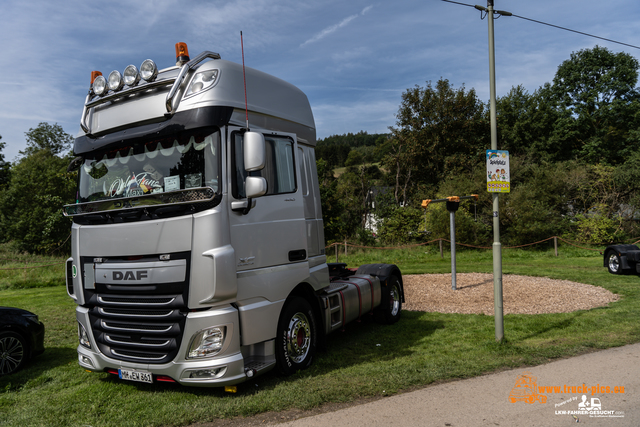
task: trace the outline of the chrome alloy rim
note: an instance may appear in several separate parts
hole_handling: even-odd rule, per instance
[[[609,269],[614,272],[617,272],[620,266],[618,257],[617,255],[612,253],[609,257]]]
[[[24,355],[24,349],[22,343],[16,338],[10,336],[0,339],[0,374],[9,374],[15,370],[22,360]]]
[[[391,289],[390,294],[390,303],[391,315],[395,317],[398,313],[400,309],[400,294],[399,289],[397,285],[393,285]]]
[[[289,322],[289,327],[287,331],[287,339],[286,343],[288,356],[296,363],[301,363],[305,358],[310,350],[311,334],[309,321],[306,315],[302,312],[298,312],[293,316]]]

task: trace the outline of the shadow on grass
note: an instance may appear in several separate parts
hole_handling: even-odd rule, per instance
[[[578,311],[570,314],[568,318],[562,320],[550,322],[549,321],[541,322],[541,327],[537,328],[530,333],[519,338],[519,340],[525,340],[539,337],[550,332],[565,329],[571,327],[574,322],[585,313],[588,311]]]
[[[10,375],[0,377],[0,392],[20,389],[29,382],[38,380],[45,377],[50,377],[47,372],[59,367],[70,364],[76,361],[77,354],[75,348],[61,347],[47,347],[44,353],[31,359],[18,371]]]
[[[381,325],[376,323],[369,317],[363,317],[362,321],[348,324],[344,331],[335,331],[327,337],[327,349],[320,353],[317,361],[317,368],[323,373],[353,365],[370,362],[379,362],[388,361],[414,353],[413,347],[436,331],[445,327],[442,320],[429,320],[425,318],[425,313],[403,311],[401,319],[394,325]]]

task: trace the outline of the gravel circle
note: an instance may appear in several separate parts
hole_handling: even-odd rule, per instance
[[[503,275],[503,314],[526,314],[563,313],[605,306],[619,299],[618,295],[600,287],[564,280],[557,280],[548,278],[513,275]],[[412,311],[494,315],[493,275],[484,273],[457,273],[456,278],[457,291],[451,290],[451,274],[403,275],[403,283],[405,295],[404,309]]]

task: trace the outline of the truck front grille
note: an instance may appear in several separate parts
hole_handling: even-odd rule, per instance
[[[145,284],[144,286],[114,286],[95,282],[95,289],[85,289],[85,299],[88,303],[91,328],[99,350],[109,358],[136,363],[161,364],[171,362],[178,353],[183,334],[186,319],[188,295],[189,253],[172,254],[171,259],[182,258],[187,260],[187,268],[184,281],[176,283]],[[108,260],[122,264],[123,260]]]

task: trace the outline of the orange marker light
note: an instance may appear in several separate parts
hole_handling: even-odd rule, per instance
[[[94,81],[97,76],[101,76],[103,74],[99,71],[92,71],[91,74],[91,83],[89,84],[93,85]]]
[[[190,60],[188,50],[187,44],[183,42],[178,42],[180,43],[176,43],[175,47],[176,53],[176,62],[181,63],[185,63],[189,61]]]

